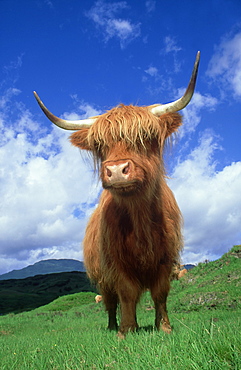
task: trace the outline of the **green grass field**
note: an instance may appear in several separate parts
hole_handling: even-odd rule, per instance
[[[241,369],[241,301],[240,292],[241,281],[240,274],[241,270],[240,247],[234,247],[230,252],[217,261],[199,265],[192,270],[181,280],[173,282],[173,287],[168,300],[169,315],[173,329],[172,334],[167,334],[153,330],[154,314],[150,297],[148,292],[143,296],[138,307],[137,317],[140,328],[138,332],[128,334],[125,340],[118,339],[115,332],[106,331],[107,317],[102,304],[96,304],[94,300],[95,293],[78,293],[62,297],[45,306],[40,307],[35,310],[15,315],[11,314],[0,317],[0,369],[8,370],[13,369],[20,370],[31,369],[38,370],[111,369],[161,369],[166,370],[185,369]]]

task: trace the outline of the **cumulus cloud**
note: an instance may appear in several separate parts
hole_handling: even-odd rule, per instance
[[[192,150],[188,157],[184,160],[178,163],[174,170],[170,181],[170,185],[175,194],[177,200],[184,217],[184,227],[185,247],[183,257],[184,263],[197,263],[206,259],[211,260],[219,258],[221,254],[225,253],[232,245],[240,242],[241,234],[240,226],[241,224],[241,162],[232,163],[224,168],[220,171],[215,170],[217,164],[214,158],[215,151],[220,150],[220,147],[212,132],[206,131],[202,135],[198,146]]]
[[[212,80],[212,82],[218,86],[221,90],[222,95],[226,95],[227,91],[231,91],[236,99],[241,97],[241,30],[235,34],[228,35],[223,38],[218,46],[216,46],[214,54],[211,59],[208,67],[207,74]]]
[[[115,38],[119,39],[121,47],[122,49],[129,43],[140,35],[140,23],[134,23],[127,19],[119,18],[118,19],[117,14],[124,10],[127,10],[128,8],[127,2],[123,1],[119,2],[107,3],[101,0],[98,0],[93,6],[86,14],[88,18],[89,18],[95,23],[96,27],[100,30],[104,37],[105,42],[108,42],[110,39]]]
[[[99,192],[99,184],[95,181],[91,167],[86,164],[84,155],[80,155],[78,149],[71,146],[68,139],[69,134],[55,127],[50,126],[50,131],[43,130],[40,124],[34,120],[30,113],[20,105],[18,118],[13,125],[9,124],[9,118],[6,103],[2,121],[1,129],[4,140],[1,144],[0,151],[0,161],[1,165],[0,176],[1,185],[0,190],[0,206],[1,210],[0,217],[0,265],[4,270],[13,263],[15,268],[35,262],[40,259],[53,258],[82,258],[80,246],[89,212],[95,207]],[[90,113],[91,107],[87,104],[81,104],[82,109],[87,108]],[[7,97],[1,99],[13,105]],[[92,108],[92,113],[98,112]]]
[[[183,136],[194,132],[201,120],[201,110],[206,109],[204,110],[209,110],[211,111],[216,109],[218,104],[218,100],[214,97],[209,94],[203,95],[199,92],[198,91],[194,93],[194,94],[191,101],[188,105],[182,112],[185,121],[185,125],[183,125],[180,131],[180,137],[182,138]],[[182,97],[186,89],[184,88],[180,88],[182,89],[178,89],[177,98]]]

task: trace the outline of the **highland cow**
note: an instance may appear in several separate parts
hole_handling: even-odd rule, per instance
[[[40,106],[49,119],[59,127],[70,130],[77,130],[70,137],[72,144],[84,150],[90,151],[93,155],[95,163],[99,163],[101,181],[104,189],[97,208],[94,212],[88,224],[84,240],[84,261],[88,275],[98,286],[108,313],[108,328],[118,330],[116,315],[117,305],[120,304],[121,316],[119,328],[119,336],[123,337],[128,331],[135,331],[138,327],[136,316],[136,306],[142,293],[149,288],[155,307],[155,326],[159,330],[160,326],[167,333],[172,332],[167,312],[166,302],[170,287],[170,282],[173,270],[179,262],[179,255],[183,245],[181,229],[182,218],[173,194],[166,182],[165,171],[163,160],[163,152],[166,140],[177,131],[182,122],[181,115],[177,112],[185,107],[190,101],[194,91],[200,56],[198,52],[191,79],[184,95],[176,101],[163,105],[159,104],[143,107],[120,105],[99,116],[77,121],[69,121],[61,119],[52,114],[44,105],[35,92],[35,96]]]

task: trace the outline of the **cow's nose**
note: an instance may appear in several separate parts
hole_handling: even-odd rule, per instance
[[[120,181],[127,180],[129,176],[130,172],[130,163],[128,162],[127,162],[119,164],[111,165],[106,166],[106,174],[109,180],[109,181],[113,182],[116,181]]]

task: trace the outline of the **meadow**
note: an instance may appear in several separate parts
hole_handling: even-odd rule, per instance
[[[138,332],[128,334],[124,340],[118,339],[115,332],[110,332],[106,329],[107,317],[102,303],[96,304],[94,300],[95,294],[90,292],[72,294],[61,297],[46,305],[31,311],[17,314],[10,314],[0,317],[0,370],[21,369],[47,370],[114,369],[162,369],[166,370],[185,369],[241,369],[241,279],[240,275],[241,269],[241,246],[236,246],[219,260],[212,262],[199,264],[179,281],[173,281],[172,288],[168,301],[169,315],[173,329],[172,335],[158,332],[153,328],[154,312],[151,299],[148,292],[143,296],[138,307],[137,317],[140,328]]]

